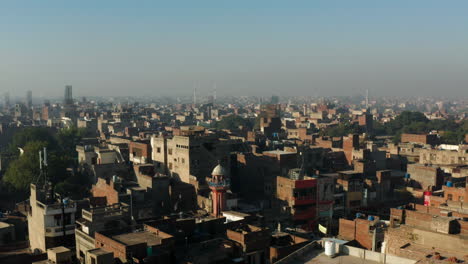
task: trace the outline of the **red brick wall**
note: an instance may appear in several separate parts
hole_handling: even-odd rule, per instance
[[[93,187],[91,191],[92,196],[95,197],[106,197],[107,202],[108,206],[119,202],[119,197],[118,192],[114,189],[113,182],[110,180],[108,185],[105,179],[101,178],[99,178],[97,183]]]
[[[353,221],[341,218],[340,220],[339,218],[339,237],[345,240],[354,240],[355,238],[356,227],[355,226],[355,222]]]
[[[397,223],[404,223],[404,211],[403,209],[391,208],[390,211],[390,217],[391,225],[393,226],[395,223],[396,225],[395,221],[396,219]]]
[[[460,226],[460,234],[464,235],[468,235],[468,221],[458,220],[457,220]]]
[[[357,219],[355,220],[356,224],[356,241],[362,246],[368,249],[372,249],[372,236],[373,236],[370,232],[370,221],[369,221],[365,219]]]
[[[406,225],[410,226],[423,228],[427,229],[431,229],[432,215],[425,213],[414,211],[407,210],[406,213]]]
[[[352,163],[352,153],[353,149],[359,149],[359,135],[355,134],[354,135],[350,135],[347,137],[343,139],[343,149],[347,160],[349,165],[353,164]]]
[[[436,135],[420,134],[406,134],[406,133],[401,135],[401,142],[404,143],[409,142],[413,143],[430,144],[432,145],[437,143],[437,137]]]
[[[445,200],[458,201],[462,201],[461,199],[468,202],[468,191],[467,193],[466,189],[460,188],[443,186]],[[451,199],[449,199],[449,194],[451,197]]]
[[[126,249],[125,245],[119,243],[97,232],[95,234],[95,247],[98,248],[103,248],[103,249],[113,253],[114,254],[114,258],[119,258],[123,260],[126,260]]]
[[[145,157],[149,160],[151,160],[151,155],[152,151],[151,148],[151,144],[149,143],[135,142],[131,142],[129,145],[129,153],[133,153],[135,152],[138,156]]]

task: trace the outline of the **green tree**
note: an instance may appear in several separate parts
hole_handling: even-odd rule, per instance
[[[225,117],[221,120],[215,123],[215,128],[220,129],[237,129],[241,126],[249,129],[253,129],[255,120],[243,118],[237,115],[230,115]]]
[[[23,192],[27,192],[30,184],[36,181],[40,174],[39,163],[39,151],[42,151],[44,147],[47,147],[48,153],[48,165],[47,169],[48,179],[54,184],[59,185],[58,189],[66,190],[70,192],[74,190],[79,193],[82,192],[82,186],[86,188],[90,183],[86,181],[78,183],[76,179],[70,179],[70,174],[66,172],[68,167],[75,165],[77,157],[75,147],[85,135],[85,130],[72,127],[73,128],[63,129],[53,135],[48,129],[32,128],[26,129],[16,134],[10,145],[10,149],[14,150],[21,146],[25,152],[21,156],[17,150],[16,152],[18,156],[10,162],[5,174],[3,181],[17,191]]]
[[[11,142],[9,146],[9,150],[14,153],[18,152],[18,148],[23,147],[28,143],[34,141],[39,141],[51,143],[50,146],[56,146],[56,142],[53,134],[50,129],[38,127],[29,127],[19,132],[14,135]]]
[[[3,179],[4,181],[12,186],[17,190],[23,191],[27,191],[31,183],[36,180],[40,173],[39,164],[39,153],[42,149],[48,145],[47,142],[41,141],[31,141],[24,146],[24,153],[15,160],[10,163],[8,168]]]
[[[77,154],[76,151],[76,145],[80,142],[82,138],[86,136],[86,130],[81,128],[71,127],[69,128],[65,128],[60,130],[56,135],[56,140],[57,142],[60,147],[60,151],[65,155],[72,160],[76,159]]]

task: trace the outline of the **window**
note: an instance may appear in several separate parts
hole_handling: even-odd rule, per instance
[[[71,223],[71,213],[66,213],[68,214],[64,214],[64,219],[65,225],[70,225]]]
[[[463,196],[459,196],[459,200],[460,202],[464,202],[464,197]]]
[[[451,200],[449,201],[453,200],[453,195],[452,194],[448,194],[448,200]]]
[[[161,153],[161,148],[159,147],[157,147],[157,153]]]
[[[57,226],[61,226],[62,224],[61,219],[61,215],[59,214],[60,215],[55,215],[54,217],[55,225]]]
[[[95,258],[93,257],[91,257],[91,264],[96,264],[97,263]]]
[[[171,161],[168,165],[168,167],[171,171],[172,169],[172,165]]]
[[[172,155],[172,148],[169,148],[168,150],[168,154],[171,155]]]

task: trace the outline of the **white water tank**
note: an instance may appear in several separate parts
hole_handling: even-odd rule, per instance
[[[329,240],[325,241],[325,255],[329,256],[330,257],[334,257],[336,253],[335,250],[335,242],[333,241],[327,241]]]

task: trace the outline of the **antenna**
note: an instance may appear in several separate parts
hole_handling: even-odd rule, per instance
[[[39,161],[40,165],[39,163],[40,167],[41,172],[43,168],[43,166],[42,153],[43,152],[39,151]]]
[[[44,167],[47,167],[48,166],[47,161],[47,148],[45,147],[43,148],[44,154],[44,160],[43,158]]]
[[[193,99],[192,97],[193,101],[193,104],[196,105],[197,101],[197,96],[196,92],[197,94],[197,89],[198,83],[196,82],[194,82],[193,95]]]

